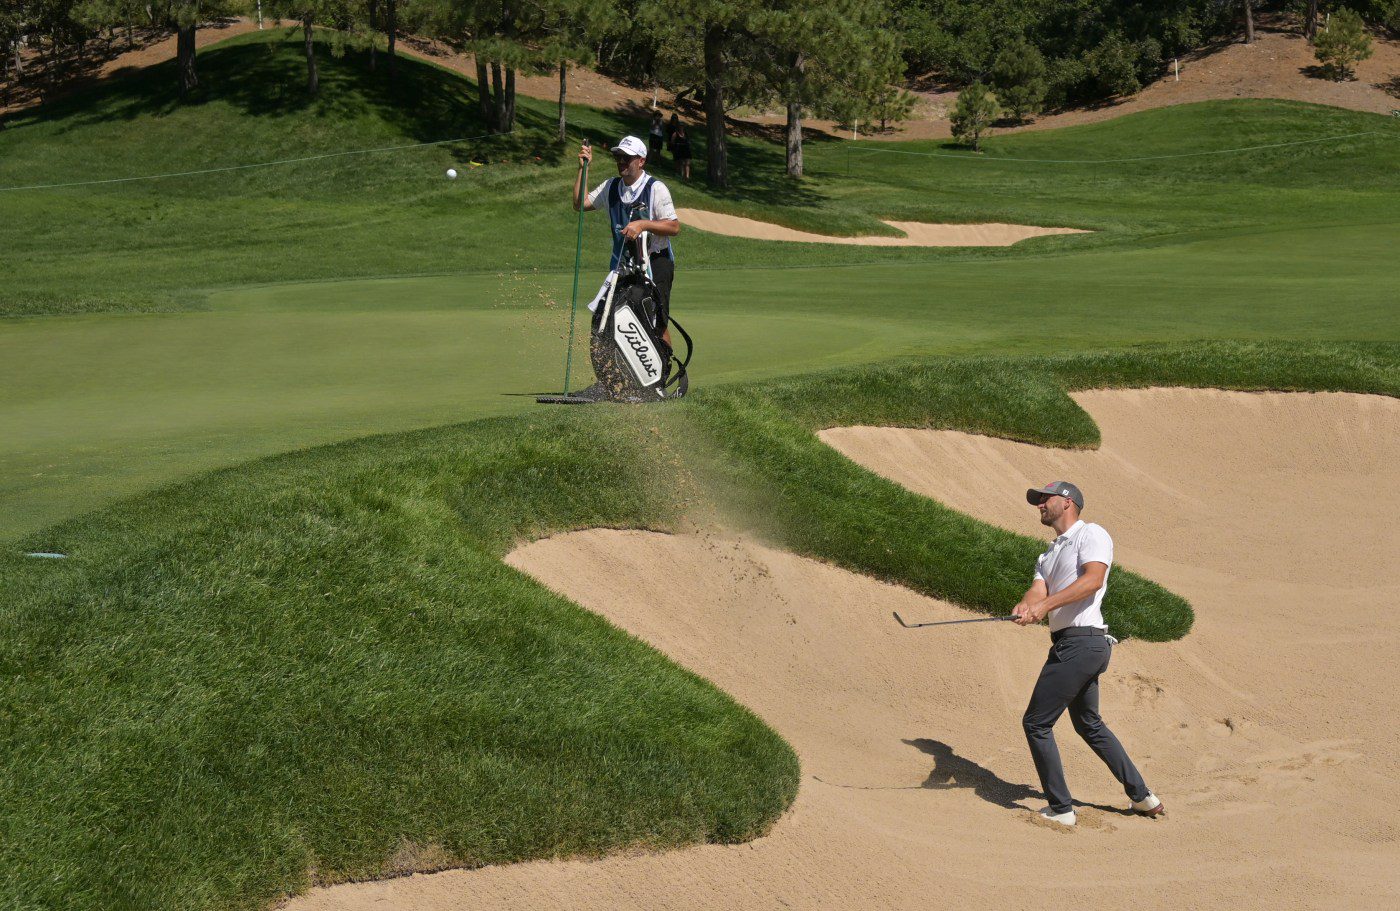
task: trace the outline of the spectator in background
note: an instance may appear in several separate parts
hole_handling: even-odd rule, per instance
[[[650,126],[649,136],[648,157],[653,162],[660,162],[665,142],[662,113],[657,109],[653,114]]]
[[[673,111],[667,125],[665,138],[668,149],[674,158],[674,140],[679,121],[677,112]]]
[[[690,180],[691,158],[691,145],[683,123],[677,122],[671,141],[671,151],[676,164],[684,180]]]

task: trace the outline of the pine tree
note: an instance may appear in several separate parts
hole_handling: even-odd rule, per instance
[[[671,85],[702,85],[706,125],[707,183],[719,189],[729,185],[728,152],[725,118],[727,111],[741,104],[770,97],[773,87],[767,78],[772,62],[762,59],[764,45],[756,39],[755,18],[766,10],[764,0],[652,0],[639,8],[638,24],[649,33],[652,44],[662,52],[662,80]]]
[[[1048,87],[1044,57],[1036,47],[1023,39],[1008,44],[998,55],[992,68],[992,81],[998,101],[1019,121],[1024,121],[1028,115],[1040,112]]]
[[[307,94],[314,98],[319,92],[319,71],[315,46],[315,24],[339,24],[350,17],[344,0],[266,0],[267,6],[274,16],[300,22],[303,33],[303,45],[307,71]],[[341,32],[334,30],[332,39],[338,48],[344,39]]]
[[[559,85],[558,110],[558,140],[563,143],[566,138],[567,75],[571,65],[585,65],[594,61],[594,49],[600,40],[627,28],[630,19],[610,0],[538,0],[536,20],[529,30],[535,37],[535,45],[541,67],[546,65],[558,71]]]
[[[954,137],[970,144],[974,151],[980,151],[980,139],[999,115],[1000,109],[996,96],[981,82],[974,82],[959,94],[951,119],[952,129]]]
[[[1359,14],[1350,9],[1342,9],[1332,14],[1327,29],[1317,34],[1314,40],[1314,53],[1329,76],[1339,81],[1351,77],[1354,64],[1371,56],[1373,51],[1371,38]]]
[[[902,64],[893,34],[883,26],[886,10],[882,0],[770,0],[765,9],[752,16],[751,25],[759,45],[772,51],[759,57],[771,65],[775,99],[787,109],[786,170],[794,178],[803,175],[801,121],[804,109],[853,117],[862,115],[884,120],[902,119],[911,107],[895,85],[902,78]]]

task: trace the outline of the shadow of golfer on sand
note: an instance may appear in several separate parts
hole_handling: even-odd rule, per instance
[[[924,789],[944,789],[971,788],[978,797],[1005,809],[1020,810],[1029,809],[1019,801],[1046,799],[1042,792],[1027,785],[1007,782],[990,770],[956,754],[950,745],[928,738],[904,739],[904,743],[934,757],[936,765],[922,784]],[[1127,814],[1131,812],[1121,808],[1077,801],[1074,805],[1089,807],[1110,813]]]

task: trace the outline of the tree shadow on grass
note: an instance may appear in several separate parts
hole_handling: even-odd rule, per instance
[[[950,745],[930,738],[904,739],[905,743],[935,758],[935,766],[921,786],[926,789],[971,789],[979,798],[1003,808],[1013,810],[1026,810],[1021,801],[1048,800],[1041,791],[1024,784],[1007,782],[991,771],[973,761],[957,755]],[[1131,810],[1075,800],[1073,804],[1120,815],[1131,815]]]
[[[49,48],[47,52],[30,51],[24,54],[24,77],[16,80],[11,73],[0,78],[0,103],[13,106],[5,116],[15,118],[31,115],[37,106],[50,105],[73,94],[126,78],[139,70],[139,66],[125,65],[107,73],[102,72],[105,66],[124,55],[142,51],[174,36],[174,29],[164,26],[132,26],[129,37],[122,29],[111,29],[105,37],[97,33],[84,42],[82,55],[71,43]],[[227,16],[200,23],[200,32],[219,31],[236,24],[236,20]]]
[[[299,26],[235,39],[200,52],[198,62],[199,87],[183,99],[178,92],[176,62],[172,59],[71,96],[29,114],[30,123],[53,122],[64,132],[95,124],[170,116],[181,110],[216,103],[232,106],[241,114],[272,120],[283,118],[303,131],[307,120],[339,125],[372,116],[417,142],[435,142],[471,137],[482,138],[451,146],[457,161],[536,161],[553,164],[561,161],[566,151],[557,140],[557,120],[525,104],[517,108],[514,132],[497,136],[480,115],[474,81],[412,58],[398,56],[395,76],[391,80],[381,53],[377,70],[370,71],[368,50],[347,48],[337,57],[328,38],[315,41],[320,89],[314,98],[307,92],[306,63]]]

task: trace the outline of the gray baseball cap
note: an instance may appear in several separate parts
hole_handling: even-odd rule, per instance
[[[1084,506],[1084,499],[1082,493],[1078,487],[1072,483],[1065,481],[1055,481],[1040,488],[1028,489],[1026,495],[1027,502],[1033,505],[1038,505],[1043,496],[1062,496],[1070,498],[1081,511]]]

